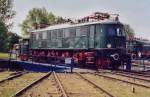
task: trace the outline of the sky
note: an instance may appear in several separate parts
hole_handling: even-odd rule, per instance
[[[26,17],[26,16],[28,13],[28,11],[35,7],[41,8],[44,7],[49,11],[47,12],[51,12],[57,16],[60,16],[70,18],[78,18],[86,16],[91,14],[94,12],[106,12],[114,14],[119,14],[120,21],[124,23],[128,24],[134,29],[136,37],[145,38],[150,40],[150,8],[149,3],[150,5],[150,0],[14,0],[14,4],[13,8],[16,12],[16,15],[14,19],[13,18],[14,23],[13,32],[20,34],[21,34],[21,29],[19,26]]]

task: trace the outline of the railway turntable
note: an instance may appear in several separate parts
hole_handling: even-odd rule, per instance
[[[93,14],[83,18],[76,21],[70,21],[63,24],[59,24],[50,26],[46,28],[38,29],[31,31],[30,37],[31,38],[27,39],[20,40],[19,48],[20,48],[19,52],[19,56],[20,60],[25,61],[31,60],[31,58],[34,62],[47,63],[51,63],[56,62],[61,64],[65,62],[64,59],[69,57],[74,59],[75,65],[75,66],[85,68],[93,68],[98,69],[102,68],[109,69],[119,69],[117,68],[126,62],[124,60],[126,53],[126,38],[123,28],[124,30],[124,25],[119,20],[119,15],[115,14],[111,14],[98,12],[93,13]]]

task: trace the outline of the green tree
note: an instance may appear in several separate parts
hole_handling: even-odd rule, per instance
[[[11,20],[14,16],[15,15],[15,11],[13,10],[12,9],[12,4],[13,6],[12,0],[0,0],[0,46],[1,44],[0,48],[0,52],[5,52],[9,50],[9,44],[10,44],[8,40],[8,35],[9,37],[8,33],[10,29],[10,27],[12,27],[13,22],[11,22]]]
[[[6,26],[0,19],[0,46],[1,44],[0,48],[0,52],[6,52],[7,50],[7,31],[8,31]]]
[[[135,33],[133,29],[131,28],[129,24],[124,24],[124,31],[128,40],[130,37],[134,37]]]
[[[31,9],[26,17],[26,19],[22,22],[21,26],[20,24],[23,34],[24,35],[29,35],[30,30],[38,29],[40,24],[40,26],[42,25],[46,25],[44,26],[48,25],[52,25],[55,24],[59,22],[59,23],[63,21],[64,19],[62,17],[58,17],[53,14],[54,13],[48,12],[47,11],[45,8],[34,8],[32,9]]]
[[[1,21],[5,23],[6,27],[8,27],[8,28],[12,26],[12,22],[10,22],[10,18],[11,19],[14,17],[15,13],[14,9],[13,11],[12,8],[12,4],[13,6],[12,0],[0,0],[0,17]]]
[[[15,33],[9,32],[8,35],[8,48],[12,49],[14,44],[19,43],[19,41],[20,37]]]

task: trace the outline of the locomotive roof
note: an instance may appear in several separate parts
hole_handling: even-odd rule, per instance
[[[104,20],[102,21],[89,22],[79,23],[74,24],[76,23],[74,23],[70,24],[72,23],[59,24],[50,26],[46,28],[34,30],[30,32],[39,32],[44,31],[57,29],[66,28],[76,27],[81,26],[95,24],[123,24],[121,22],[112,20]]]

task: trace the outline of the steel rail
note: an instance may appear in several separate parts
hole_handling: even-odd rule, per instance
[[[106,72],[106,73],[114,75],[118,75],[124,77],[131,78],[143,81],[150,82],[150,79],[148,79],[136,77],[136,75],[131,75],[127,73],[127,74],[120,73],[116,72]],[[102,72],[97,72],[100,73]],[[141,77],[142,77],[142,76],[141,75]]]
[[[24,72],[22,73],[18,73],[14,75],[9,77],[2,80],[0,80],[0,83],[2,83],[6,81],[11,80],[15,78],[19,77],[28,72]]]
[[[150,89],[150,86],[147,86],[145,85],[132,82],[120,79],[108,76],[96,73],[89,73],[95,75],[96,75],[110,79],[116,80],[119,81],[130,84],[142,87]]]
[[[107,91],[102,88],[94,83],[94,82],[91,81],[79,73],[76,73],[76,74],[89,83],[98,89],[106,94],[110,97],[116,97],[114,96]]]
[[[54,76],[55,80],[57,83],[62,93],[62,96],[64,97],[68,97],[67,93],[64,88],[60,80],[55,72],[53,71]]]
[[[51,76],[52,72],[48,72],[48,73],[38,79],[34,81],[30,84],[20,90],[10,97],[18,97],[24,93],[25,91],[29,89],[34,85],[38,83],[49,76],[50,74]]]
[[[131,71],[129,72],[121,70],[109,71],[105,71],[102,69],[96,72],[108,73],[107,72],[120,73],[132,75],[138,76],[149,77],[150,77],[150,74],[142,72]]]
[[[133,75],[146,77],[150,77],[150,74],[139,72],[126,72],[120,71],[117,73],[121,73]]]

